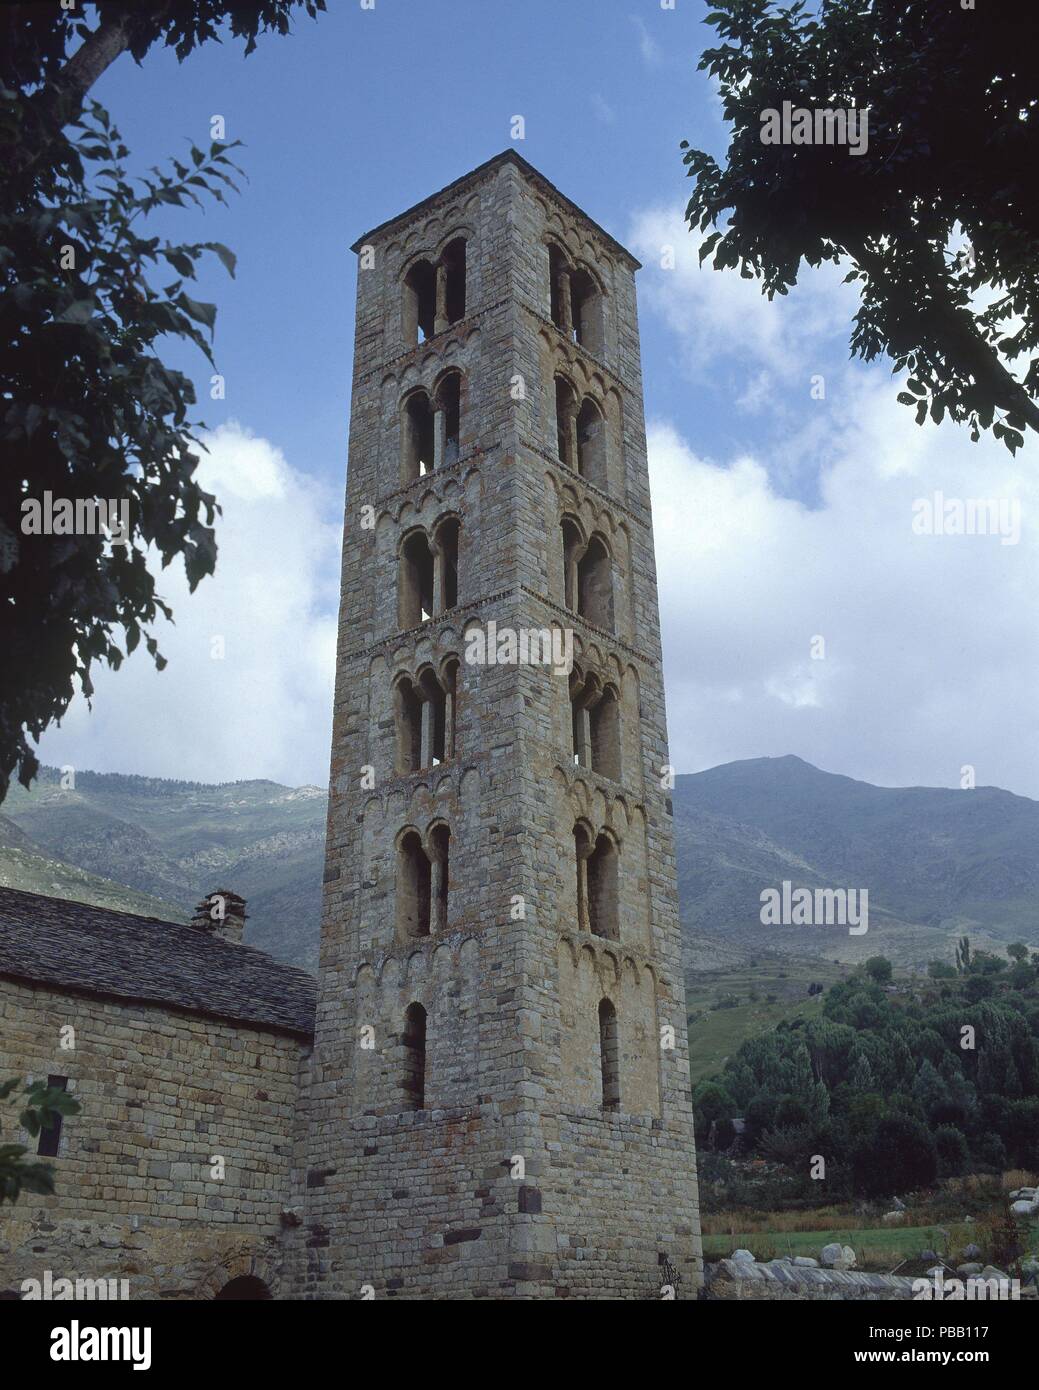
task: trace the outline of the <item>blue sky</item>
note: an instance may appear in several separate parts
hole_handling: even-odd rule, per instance
[[[518,151],[646,263],[638,287],[672,757],[681,772],[742,758],[795,753],[829,770],[885,784],[959,785],[969,768],[978,782],[1039,796],[1035,718],[1038,647],[1035,447],[1013,461],[998,444],[971,445],[952,425],[918,430],[895,396],[889,365],[849,363],[847,337],[857,297],[832,269],[808,274],[787,300],[770,304],[736,273],[701,269],[682,214],[689,191],[679,140],[724,153],[725,129],[712,85],[695,67],[713,37],[699,0],[522,1],[470,0],[330,0],[331,14],[298,18],[290,38],[266,37],[247,60],[239,43],[209,44],[183,62],[154,50],[139,68],[124,55],[95,87],[142,169],[207,138],[212,115],[223,116],[248,180],[226,208],[168,214],[154,226],[177,240],[221,239],[239,256],[234,282],[214,263],[198,296],[218,302],[216,358],[227,384],[224,402],[208,399],[209,367],[196,355],[173,358],[200,382],[200,414],[215,432],[202,474],[225,503],[218,574],[189,599],[176,573],[162,576],[178,625],[158,632],[171,666],[159,677],[137,653],[117,675],[99,675],[93,714],[78,702],[41,748],[50,763],[214,781],[262,775],[291,783],[326,781],[353,330],[356,237],[508,146],[513,115],[526,120]],[[913,503],[942,489],[947,497],[1001,499],[1021,513],[1020,537],[915,535]]]
[[[330,0],[330,12],[311,23],[302,13],[290,38],[266,37],[247,60],[237,42],[204,46],[182,64],[169,52],[153,50],[139,68],[123,57],[94,89],[119,123],[141,168],[183,148],[185,136],[204,143],[212,114],[223,114],[249,181],[240,197],[205,218],[206,231],[229,244],[240,258],[236,284],[217,269],[204,283],[218,305],[218,365],[229,381],[227,400],[206,407],[207,424],[236,416],[310,469],[338,479],[342,471],[353,335],[354,259],[348,248],[358,235],[437,190],[511,143],[612,234],[626,236],[632,211],[668,193],[682,199],[687,183],[678,145],[682,138],[717,142],[723,131],[696,63],[705,29],[693,0],[665,12],[655,0],[619,3],[471,0],[376,0],[374,10],[362,11],[356,0]],[[724,414],[707,410],[667,369],[648,372],[647,409],[687,422],[711,420],[709,444],[731,438]],[[652,320],[643,326],[646,365],[668,360],[667,337]],[[193,214],[171,215],[170,234],[189,239],[201,223]],[[510,142],[510,120],[516,113],[525,116],[526,139]]]

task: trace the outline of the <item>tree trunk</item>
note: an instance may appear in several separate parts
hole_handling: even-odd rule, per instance
[[[169,0],[162,4],[139,11],[131,7],[117,18],[101,22],[67,61],[56,78],[31,100],[30,105],[36,115],[31,144],[24,144],[12,152],[11,165],[19,173],[27,172],[46,152],[48,145],[67,124],[80,116],[87,92],[114,61],[129,48],[136,29],[145,26],[157,33],[169,5]]]

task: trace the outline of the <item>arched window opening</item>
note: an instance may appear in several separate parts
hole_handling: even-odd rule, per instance
[[[430,836],[433,855],[432,863],[434,924],[437,931],[446,931],[448,923],[449,862],[450,852],[450,830],[445,824],[435,826]]]
[[[550,313],[553,324],[569,336],[569,324],[571,316],[571,307],[569,270],[565,257],[559,247],[550,242],[549,247],[550,306]]]
[[[405,1011],[402,1037],[404,1066],[401,1086],[405,1110],[421,1110],[425,1108],[427,1015],[423,1006],[412,1002]]]
[[[416,831],[410,830],[401,839],[398,851],[397,915],[398,934],[402,937],[422,937],[430,934],[431,886],[431,865]]]
[[[577,461],[577,470],[583,478],[604,490],[606,489],[606,431],[604,417],[593,400],[586,398],[579,410],[576,423]]]
[[[434,614],[434,557],[425,534],[419,531],[409,536],[402,545],[399,569],[400,578],[399,593],[399,621],[402,629],[416,627],[430,619]]]
[[[402,465],[402,484],[406,485],[431,472],[435,463],[435,444],[434,413],[428,397],[424,391],[416,391],[409,396],[404,404],[401,423]]]
[[[570,697],[572,719],[574,763],[616,781],[621,779],[619,698],[613,686],[602,687],[596,674],[585,676],[576,670],[571,674]]]
[[[593,276],[586,270],[580,268],[571,273],[570,280],[574,340],[587,351],[598,356],[603,354],[603,305],[601,292]]]
[[[437,549],[440,574],[440,601],[437,613],[456,607],[459,601],[459,557],[461,524],[457,517],[450,517],[437,528],[435,539]]]
[[[442,379],[437,394],[435,456],[435,462],[437,467],[457,462],[460,450],[461,373],[451,372]]]
[[[571,720],[573,733],[573,756],[575,766],[591,768],[591,745],[589,707],[598,695],[598,683],[594,676],[585,677],[576,667],[570,677]]]
[[[407,346],[413,346],[434,337],[436,285],[436,271],[430,261],[420,260],[408,271],[403,283],[402,325],[404,341]]]
[[[620,1105],[619,1052],[619,1043],[616,1011],[611,1001],[603,998],[598,1007],[602,1098],[603,1110],[616,1110]]]
[[[611,558],[604,542],[599,536],[593,535],[577,564],[577,613],[591,624],[608,631],[613,631],[613,603]]]
[[[563,603],[571,611],[576,612],[578,605],[578,560],[583,551],[583,540],[578,526],[572,518],[564,517],[561,522],[561,535],[562,539],[564,584]]]
[[[445,326],[455,323],[465,317],[466,309],[466,240],[460,236],[454,240],[445,248],[441,260],[444,272],[444,310]]]
[[[55,1157],[59,1154],[61,1139],[63,1115],[53,1114],[50,1126],[39,1129],[37,1140],[37,1154],[43,1157]],[[48,1074],[47,1087],[51,1089],[67,1090],[69,1078],[63,1075]]]
[[[444,759],[446,694],[433,672],[428,669],[421,678],[421,756],[420,767],[425,768],[436,766]]]
[[[588,928],[593,934],[607,939],[616,940],[619,935],[618,896],[618,856],[615,844],[608,835],[599,834],[594,848],[587,858],[587,886]]]
[[[588,709],[588,735],[590,762],[592,770],[617,782],[621,780],[620,704],[616,691],[611,687],[606,687],[598,699]]]
[[[557,436],[557,450],[560,461],[569,467],[577,469],[577,421],[578,405],[575,391],[571,384],[563,377],[556,375],[555,380],[555,389]]]
[[[404,774],[419,770],[423,766],[422,753],[423,700],[410,679],[404,678],[397,683],[395,695],[398,741],[398,770]]]

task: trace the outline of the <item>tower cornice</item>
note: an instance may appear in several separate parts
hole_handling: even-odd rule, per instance
[[[507,148],[411,207],[365,232],[350,247],[355,254],[374,238],[418,216],[425,216],[440,202],[456,195],[470,184],[474,184],[510,162],[555,203],[571,215],[576,215],[586,222],[633,271],[641,269],[641,262],[583,209],[564,194],[539,170],[512,148]]]

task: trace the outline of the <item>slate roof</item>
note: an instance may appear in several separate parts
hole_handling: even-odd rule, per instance
[[[303,970],[278,962],[260,950],[231,943],[185,925],[0,887],[0,976],[59,989],[112,999],[173,1007],[191,1013],[307,1037],[313,1034],[317,982]]]

